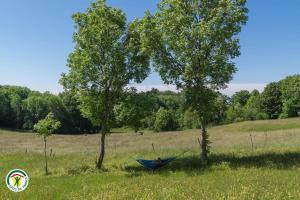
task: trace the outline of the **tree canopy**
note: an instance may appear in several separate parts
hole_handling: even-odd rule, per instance
[[[102,133],[101,144],[101,152],[97,164],[97,168],[101,167],[104,156],[104,150],[105,134],[109,132],[112,125],[113,109],[127,85],[132,81],[140,82],[146,78],[149,72],[149,56],[145,52],[141,50],[140,36],[138,30],[138,20],[127,24],[125,14],[119,9],[107,6],[105,0],[97,0],[83,13],[76,13],[72,16],[76,26],[76,31],[74,34],[75,49],[70,55],[68,61],[69,73],[62,75],[61,83],[63,84],[65,89],[73,92],[79,102],[80,109],[83,115],[92,121],[95,126],[101,126]]]
[[[240,55],[239,42],[237,35],[247,20],[247,9],[245,6],[246,0],[219,0],[213,1],[209,0],[193,1],[169,0],[162,0],[158,5],[158,11],[153,15],[147,12],[141,24],[141,33],[145,48],[151,53],[153,62],[157,70],[166,84],[174,84],[185,91],[185,95],[188,103],[195,112],[196,110],[202,125],[202,158],[206,160],[208,151],[208,142],[205,127],[208,119],[214,111],[213,103],[217,96],[215,91],[226,87],[226,84],[232,79],[232,75],[236,70],[233,59]]]
[[[50,136],[51,135],[57,131],[61,125],[61,123],[57,120],[55,119],[54,114],[50,112],[46,117],[45,119],[39,120],[37,124],[34,125],[34,130],[38,133],[36,134],[42,135],[46,137]]]

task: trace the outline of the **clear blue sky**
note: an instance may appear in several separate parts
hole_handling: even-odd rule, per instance
[[[48,90],[56,93],[62,89],[58,82],[61,73],[67,71],[66,64],[67,55],[73,50],[72,35],[74,30],[71,18],[72,13],[79,11],[84,11],[89,5],[89,1],[85,0],[50,0],[46,1],[36,0],[28,0],[24,1],[16,0],[1,0],[0,11],[0,85],[6,84],[26,86],[32,89],[43,91]],[[300,6],[300,0],[248,0],[249,16],[248,24],[244,28],[240,35],[241,41],[241,50],[242,54],[236,61],[238,72],[234,75],[234,79],[231,83],[234,90],[243,88],[260,87],[265,83],[279,80],[288,75],[300,73],[300,25],[299,27],[300,14],[299,10]],[[127,15],[128,20],[132,19],[136,16],[142,17],[145,10],[155,11],[157,0],[108,0],[108,4],[114,7],[122,8]],[[158,75],[153,73],[142,85],[157,85],[162,84]]]

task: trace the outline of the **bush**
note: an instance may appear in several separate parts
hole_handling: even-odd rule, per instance
[[[287,113],[281,113],[279,116],[280,119],[285,119],[289,117]]]
[[[268,114],[260,112],[260,114],[259,112],[256,116],[256,120],[264,120],[269,119],[269,118]]]
[[[239,104],[235,105],[231,105],[226,112],[226,123],[230,123],[235,122],[245,121],[244,116],[244,111],[243,107]]]
[[[196,113],[191,111],[192,110],[187,110],[182,114],[180,122],[180,127],[183,129],[192,129],[199,128],[201,127],[201,123],[200,122],[199,117]]]
[[[168,131],[175,130],[178,128],[178,124],[176,120],[175,119],[175,114],[173,111],[160,108],[157,112],[155,116],[154,129],[156,132],[163,131]]]

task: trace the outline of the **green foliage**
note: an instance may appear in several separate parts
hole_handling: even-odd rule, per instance
[[[30,91],[28,88],[15,86],[0,86],[0,126],[7,127],[17,128],[21,128],[23,123],[24,114],[24,110],[22,107],[22,101],[28,97]]]
[[[117,121],[121,124],[129,126],[134,129],[135,133],[136,132],[141,128],[143,124],[143,120],[150,115],[151,115],[154,109],[153,105],[155,104],[155,100],[153,96],[146,93],[137,93],[136,90],[132,89],[126,96],[126,97],[120,104],[116,105],[114,109]]]
[[[62,127],[60,128],[61,132],[70,134],[70,133],[74,134],[75,133],[93,133],[98,132],[99,128],[92,125],[91,121],[86,118],[82,116],[79,108],[79,104],[77,100],[76,99],[75,95],[69,92],[64,92],[59,94],[59,98],[60,98],[63,105],[65,113],[63,113],[63,118],[58,118],[62,123]]]
[[[200,128],[201,126],[200,122],[199,117],[196,112],[194,112],[190,109],[189,109],[185,111],[182,115],[180,119],[180,125],[182,129],[191,129]]]
[[[244,107],[244,118],[247,120],[251,120],[266,119],[269,117],[263,113],[262,108],[261,96],[257,90],[254,90],[251,94],[251,95],[247,101]]]
[[[36,124],[34,126],[34,131],[36,131],[38,135],[43,136],[44,142],[44,148],[45,166],[45,174],[48,175],[48,171],[47,156],[47,137],[51,136],[54,133],[59,129],[61,125],[60,121],[56,120],[53,113],[50,112],[46,117],[45,119],[41,120]]]
[[[233,95],[231,99],[233,104],[240,104],[242,106],[246,105],[247,102],[251,95],[249,91],[245,90],[240,90],[242,91],[237,92]]]
[[[66,90],[74,91],[78,100],[81,111],[84,116],[90,119],[95,126],[102,126],[104,133],[108,132],[111,126],[113,113],[113,108],[117,102],[125,86],[132,80],[140,82],[149,74],[149,67],[148,56],[140,51],[139,35],[137,31],[138,20],[126,25],[126,16],[121,10],[107,6],[103,0],[99,0],[92,4],[85,13],[75,13],[73,17],[77,29],[74,35],[74,40],[76,44],[74,51],[70,55],[68,60],[69,74],[63,74],[61,81]]]
[[[46,137],[50,136],[51,135],[57,131],[61,125],[60,121],[59,121],[54,118],[54,114],[50,112],[46,117],[45,119],[39,120],[39,122],[38,123],[34,125],[34,131],[38,132],[37,133],[37,134],[42,135]]]
[[[184,100],[183,93],[175,93],[170,91],[166,91],[164,92],[160,92],[157,94],[158,102],[159,107],[162,107],[166,109],[172,110],[176,110],[181,109],[182,105],[183,107]]]
[[[215,111],[214,103],[217,96],[214,91],[224,88],[228,82],[232,79],[232,74],[236,71],[233,59],[240,55],[239,46],[239,40],[236,36],[241,30],[241,26],[245,24],[247,20],[247,10],[245,6],[246,1],[242,0],[225,1],[221,0],[217,1],[205,1],[207,0],[195,1],[163,0],[158,4],[158,11],[152,16],[148,11],[142,21],[141,26],[142,41],[146,50],[151,53],[153,62],[163,81],[167,84],[174,84],[179,88],[184,90],[186,99],[191,108],[196,111],[199,116],[202,126],[202,138],[207,138],[205,127],[209,119]],[[202,150],[204,160],[207,156],[208,148],[208,142],[203,139]]]
[[[226,113],[226,122],[233,122],[250,120],[272,119],[294,117],[299,116],[300,108],[300,75],[296,75],[292,76],[289,76],[282,80],[278,82],[273,82],[267,85],[261,95],[256,91],[251,93],[251,94],[247,91],[241,91],[234,94],[231,99],[231,104]]]
[[[281,100],[282,94],[280,89],[280,85],[277,83],[273,82],[273,83],[268,84],[265,88],[262,94],[262,108],[266,114],[267,114],[269,119],[277,119],[282,111],[282,98]]]
[[[153,16],[147,13],[143,20],[142,29],[143,41],[146,47],[152,52],[154,63],[159,72],[166,83],[175,83],[178,87],[182,88],[194,86],[205,86],[212,89],[222,88],[230,80],[235,69],[234,64],[228,61],[239,55],[239,40],[235,37],[241,30],[241,25],[245,24],[247,19],[245,15],[247,11],[245,7],[245,1],[194,1],[162,0],[159,4],[157,13]]]
[[[23,112],[22,107],[22,99],[19,95],[15,94],[14,94],[10,96],[10,106],[12,110],[12,111],[14,114],[14,124],[16,127],[17,128],[21,128],[23,120],[22,122],[23,113],[21,112]]]
[[[226,122],[228,123],[244,121],[243,113],[244,111],[243,112],[243,107],[239,104],[232,104],[228,109],[226,112]]]
[[[281,118],[286,116],[287,117],[294,117],[299,115],[300,107],[300,75],[295,75],[293,76],[289,76],[279,82],[280,88],[282,95],[282,100],[283,106],[282,111]]]
[[[226,122],[237,122],[249,120],[261,120],[268,119],[268,115],[264,112],[263,105],[263,96],[258,92],[260,91],[255,90],[250,93],[247,91],[244,90],[237,92],[232,96],[231,100],[231,104],[226,112]]]
[[[260,112],[256,114],[256,120],[264,120],[269,119],[267,114],[263,112]]]
[[[163,108],[160,108],[157,112],[155,116],[154,129],[154,130],[158,132],[161,131],[165,131],[176,130],[178,126],[175,115],[175,113],[170,110],[167,110]]]
[[[223,95],[219,93],[217,93],[217,96],[215,100],[213,106],[213,111],[210,118],[209,117],[208,123],[213,124],[211,125],[221,124],[225,123],[226,113],[227,108],[228,110],[229,99],[230,98],[225,95]]]
[[[75,94],[71,92],[63,92],[57,96],[49,93],[42,93],[31,91],[27,88],[12,86],[0,86],[0,126],[10,128],[32,129],[34,124],[40,120],[45,118],[48,112],[52,112],[56,118],[61,122],[61,126],[57,132],[70,134],[99,132],[100,127],[92,125],[91,121],[81,115],[79,104]],[[256,90],[252,92],[244,91],[238,92],[232,96],[230,101],[226,96],[216,93],[216,100],[211,102],[214,109],[207,121],[212,124],[219,124],[243,121],[248,120],[258,120],[279,118],[286,118],[298,115],[298,100],[297,85],[299,81],[296,76],[291,76],[277,83],[269,83],[261,94]],[[170,91],[162,92],[155,89],[148,92],[136,93],[138,92],[126,93],[120,100],[117,107],[121,107],[122,112],[113,114],[111,121],[115,121],[114,116],[118,122],[117,126],[129,126],[134,129],[133,124],[137,124],[139,128],[148,129],[154,129],[155,116],[159,108],[163,108],[174,113],[178,125],[177,129],[186,129],[199,127],[200,120],[196,110],[192,109],[184,92],[175,93]],[[144,112],[136,112],[140,110]],[[114,128],[117,125],[113,124]]]
[[[39,93],[33,93],[29,95],[29,97],[25,100],[24,101],[23,105],[25,112],[25,124],[22,126],[25,128],[32,129],[34,124],[38,122],[40,120],[46,117],[46,116],[50,111],[50,109],[47,101],[44,95],[42,95]]]
[[[11,116],[10,101],[8,95],[2,90],[0,90],[0,122],[2,126],[9,126],[10,124],[9,122],[11,118]]]
[[[61,81],[66,91],[69,91],[75,94],[78,101],[81,112],[86,118],[90,119],[94,126],[101,126],[101,139],[100,154],[96,166],[100,170],[105,153],[105,135],[110,132],[113,122],[114,113],[113,112],[115,105],[119,103],[120,99],[125,87],[132,81],[139,82],[143,81],[147,76],[149,72],[149,55],[143,52],[140,40],[139,27],[140,22],[136,20],[131,23],[127,24],[125,14],[119,9],[107,6],[105,0],[97,0],[83,13],[74,13],[73,18],[75,23],[76,31],[73,36],[75,47],[73,52],[69,55],[68,64],[69,70],[68,74],[63,74]]]

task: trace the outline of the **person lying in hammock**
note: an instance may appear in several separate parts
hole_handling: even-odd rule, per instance
[[[150,169],[157,169],[162,167],[166,165],[176,159],[179,156],[174,156],[172,157],[168,157],[164,159],[161,159],[159,156],[157,159],[153,160],[138,159],[134,159],[143,166]]]
[[[162,165],[162,161],[160,157],[159,157],[155,160],[155,164],[158,166]]]

